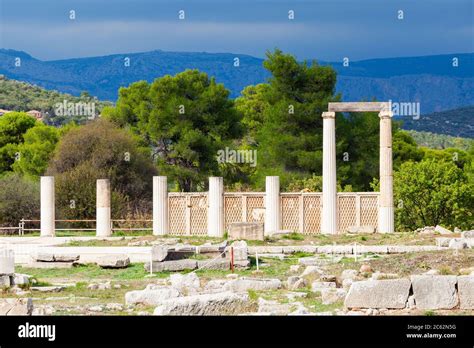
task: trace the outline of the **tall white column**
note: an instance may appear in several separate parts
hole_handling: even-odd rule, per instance
[[[336,160],[336,151],[335,128],[335,112],[323,112],[322,116],[323,118],[323,168],[322,172],[323,178],[322,206],[321,225],[321,233],[326,234],[337,234],[337,193]]]
[[[153,179],[153,235],[165,235],[169,233],[168,224],[168,199],[167,180],[167,176],[154,176]]]
[[[209,177],[208,209],[208,236],[215,237],[224,237],[224,216],[223,179],[222,177]]]
[[[96,235],[102,237],[107,237],[112,235],[111,224],[111,194],[110,181],[107,179],[97,179],[96,196]]]
[[[54,176],[42,176],[40,180],[40,237],[53,237],[55,234],[55,197]]]
[[[267,176],[266,179],[265,211],[264,234],[265,236],[269,236],[281,230],[280,203],[280,187],[279,176]]]
[[[380,192],[379,201],[378,224],[378,231],[382,233],[390,233],[394,232],[394,216],[393,193],[393,175],[392,152],[392,137],[391,120],[392,114],[390,110],[379,112],[380,122],[380,167],[379,171],[380,179]]]

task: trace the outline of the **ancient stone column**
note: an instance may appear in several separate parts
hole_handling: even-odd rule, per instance
[[[97,179],[96,198],[96,235],[102,237],[107,237],[112,235],[111,222],[111,194],[110,181],[107,179]]]
[[[382,233],[390,233],[394,232],[394,216],[393,193],[393,175],[392,152],[392,139],[391,120],[392,114],[390,110],[386,111],[382,111],[379,113],[380,121],[380,167],[379,171],[380,179],[380,193],[379,200],[378,223],[378,231]]]
[[[0,247],[0,277],[3,275],[14,275],[15,271],[15,264],[14,251],[5,247]]]
[[[269,236],[281,230],[281,226],[280,205],[280,189],[279,176],[267,176],[266,179],[265,211],[264,232],[264,236]]]
[[[168,226],[168,199],[167,180],[167,176],[154,176],[153,179],[153,235],[165,235],[169,233]]]
[[[40,237],[53,237],[55,234],[55,197],[54,176],[42,176],[40,180]]]
[[[224,215],[223,178],[221,177],[209,177],[208,209],[208,236],[217,237],[224,237]]]
[[[321,233],[326,234],[337,234],[337,191],[336,184],[337,180],[336,173],[336,151],[335,128],[335,112],[323,112],[323,168],[322,172],[323,178],[322,206],[321,225]]]

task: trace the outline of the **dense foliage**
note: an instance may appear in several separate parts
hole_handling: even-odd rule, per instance
[[[421,131],[415,131],[411,130],[406,132],[414,139],[416,143],[420,146],[436,149],[456,148],[464,150],[468,150],[474,144],[474,139],[468,138],[455,137],[447,135]]]
[[[432,159],[426,159],[420,162],[407,162],[402,164],[399,171],[395,172],[394,183],[395,201],[397,205],[396,213],[398,229],[414,229],[421,226],[434,226],[438,224],[453,228],[457,227],[467,229],[472,228],[474,208],[474,185],[468,179],[467,174],[457,167],[453,161],[440,161]]]
[[[315,192],[322,190],[322,112],[327,110],[327,103],[341,98],[335,94],[336,74],[331,67],[312,62],[299,63],[294,57],[276,50],[268,53],[264,65],[270,76],[266,83],[247,86],[236,100],[231,100],[229,90],[199,70],[187,70],[172,76],[157,78],[152,83],[140,81],[120,90],[116,107],[107,106],[102,111],[102,118],[80,124],[70,123],[59,128],[45,124],[22,112],[6,113],[0,119],[0,223],[14,225],[23,217],[38,217],[37,197],[39,175],[55,175],[58,218],[89,219],[95,215],[96,179],[110,178],[112,190],[112,210],[114,218],[150,213],[153,174],[168,175],[171,190],[190,191],[206,190],[208,177],[213,175],[224,176],[227,190],[264,190],[265,175],[280,175],[281,190]],[[412,229],[425,225],[439,224],[469,228],[472,220],[474,176],[474,147],[472,141],[443,138],[441,146],[433,136],[423,134],[424,140],[434,138],[428,145],[433,148],[420,146],[420,135],[400,130],[400,122],[393,122],[393,157],[397,229]],[[361,191],[376,190],[379,173],[379,117],[374,113],[337,114],[336,119],[336,154],[339,191]],[[254,163],[219,159],[218,152],[229,149],[255,154]],[[33,99],[50,98],[32,91]],[[18,93],[17,98],[24,100],[26,96]],[[14,207],[15,212],[7,212],[9,206]],[[30,206],[27,197],[32,197]]]
[[[21,219],[38,219],[40,206],[39,187],[39,183],[14,173],[10,173],[0,177],[0,226],[7,226],[9,227],[18,226]]]
[[[207,177],[219,174],[219,167],[216,158],[217,151],[227,145],[229,141],[241,135],[240,115],[233,106],[233,102],[229,98],[229,91],[221,84],[217,84],[214,79],[209,79],[207,75],[196,70],[188,70],[175,76],[167,76],[157,79],[151,84],[141,81],[121,89],[116,109],[104,109],[104,114],[121,125],[130,126],[137,134],[142,135],[152,150],[157,167],[163,175],[169,176],[171,180],[176,182],[179,190],[189,191],[202,189],[206,184]]]
[[[134,208],[141,207],[146,202],[151,201],[152,176],[156,174],[148,149],[139,146],[137,139],[128,131],[117,127],[109,121],[101,119],[92,122],[84,126],[72,129],[63,136],[50,163],[47,174],[56,176],[57,200],[61,216],[67,218],[91,218],[95,213],[95,198],[96,180],[107,178],[111,180],[112,196],[112,204],[115,209],[114,215],[119,216],[126,211],[128,202]]]

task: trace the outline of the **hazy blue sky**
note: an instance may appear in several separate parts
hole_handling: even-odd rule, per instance
[[[325,60],[340,60],[346,56],[353,60],[370,58],[424,55],[467,52],[474,52],[473,0],[121,0],[0,0],[0,47],[23,50],[38,58],[46,60],[155,50],[223,52],[241,53],[262,57],[267,49],[279,48],[296,55],[299,59],[314,58]],[[178,20],[178,12],[182,8],[186,13],[186,20]],[[288,10],[295,10],[295,20],[288,20]],[[76,10],[75,21],[69,20],[69,10]],[[397,19],[397,10],[404,10],[404,20]]]

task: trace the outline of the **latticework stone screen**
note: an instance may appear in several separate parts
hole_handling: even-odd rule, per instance
[[[321,232],[322,193],[280,193],[281,228],[305,234],[316,234]],[[207,214],[208,206],[207,193],[169,193],[169,224],[170,234],[177,235],[207,235]],[[378,198],[379,193],[354,193],[338,193],[338,232],[345,232],[350,226],[372,226],[377,228]],[[237,222],[264,222],[265,214],[265,192],[229,192],[224,194],[224,214],[225,230],[229,228],[230,224]]]

